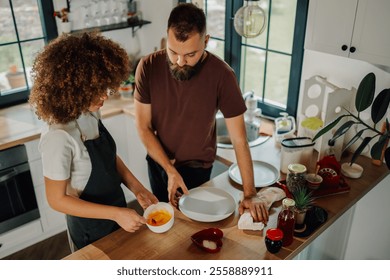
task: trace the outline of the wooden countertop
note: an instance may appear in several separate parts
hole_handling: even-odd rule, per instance
[[[280,202],[274,203],[270,210],[270,221],[263,231],[246,231],[237,229],[238,213],[237,211],[229,217],[219,222],[210,223],[196,222],[186,217],[179,211],[175,209],[175,221],[173,226],[168,232],[160,234],[153,233],[145,226],[135,233],[128,233],[121,229],[74,253],[64,258],[68,260],[75,259],[136,259],[140,260],[153,259],[180,259],[184,260],[195,259],[231,260],[236,259],[274,259],[281,260],[294,258],[317,237],[330,226],[345,212],[390,173],[385,165],[378,167],[372,165],[370,159],[360,156],[357,162],[364,167],[363,176],[359,179],[346,179],[347,183],[351,186],[351,190],[346,193],[333,195],[316,199],[316,205],[324,208],[328,213],[328,220],[307,238],[294,238],[293,243],[276,254],[270,254],[266,249],[264,242],[264,234],[267,229],[276,226],[277,216],[280,210]],[[224,232],[223,246],[220,252],[212,254],[203,251],[194,245],[190,239],[191,235],[200,230],[212,227],[218,227]],[[269,139],[266,143],[251,149],[253,159],[266,161],[278,167],[280,157],[272,139]],[[238,203],[242,191],[240,186],[233,182],[226,171],[202,186],[208,186],[222,188],[231,193]],[[234,161],[234,152],[230,150],[218,150],[219,157],[225,158],[225,162]],[[348,161],[347,157],[342,161]]]
[[[0,110],[0,150],[6,149],[39,138],[43,122],[39,120],[29,105],[30,104],[25,103]],[[108,117],[122,113],[133,115],[134,113],[133,99],[125,100],[115,96],[109,98],[101,109],[102,116],[103,118]]]
[[[267,228],[276,226],[276,220],[280,207],[280,202],[275,203],[270,211],[270,220],[264,231],[243,231],[237,229],[238,211],[225,220],[214,223],[203,223],[190,220],[179,211],[175,210],[175,222],[172,229],[166,233],[158,234],[149,231],[146,226],[135,233],[127,233],[121,229],[102,239],[66,257],[65,259],[292,259],[298,254],[318,236],[330,226],[345,212],[390,173],[384,164],[379,167],[372,165],[370,159],[360,156],[357,161],[364,169],[363,176],[359,179],[345,179],[352,188],[349,192],[316,199],[317,204],[328,211],[328,221],[307,238],[295,238],[293,244],[274,255],[267,252],[264,243],[264,233]],[[39,138],[43,122],[39,121],[27,103],[0,110],[0,150],[4,149]],[[203,251],[193,245],[189,237],[197,231],[209,227],[220,227],[224,233],[223,246],[220,252],[216,254],[210,254]],[[252,159],[265,161],[279,168],[280,160],[280,150],[275,146],[272,138],[265,143],[251,149]],[[110,98],[101,109],[102,117],[108,117],[123,113],[133,115],[134,111],[132,100],[123,100],[119,98]],[[238,204],[241,193],[241,187],[233,182],[226,171],[204,185],[223,188],[232,194]],[[230,149],[218,149],[218,157],[226,164],[230,164],[235,161],[234,151]],[[348,158],[342,160],[347,163]]]

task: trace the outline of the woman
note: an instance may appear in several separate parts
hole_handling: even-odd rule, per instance
[[[84,247],[121,227],[128,232],[135,232],[147,221],[132,209],[127,208],[124,194],[120,186],[122,182],[133,193],[143,208],[158,202],[157,198],[138,181],[117,155],[115,142],[100,120],[99,110],[110,93],[115,92],[122,81],[128,79],[130,68],[127,53],[116,43],[98,34],[83,34],[78,36],[74,35],[63,35],[48,44],[36,58],[32,71],[34,82],[29,101],[35,109],[37,116],[48,124],[41,136],[39,148],[42,155],[43,169],[47,199],[52,208],[66,214],[68,230],[71,238],[71,251]]]

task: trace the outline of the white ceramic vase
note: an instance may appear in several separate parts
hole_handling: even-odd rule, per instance
[[[72,29],[72,22],[60,22],[60,26],[59,24],[60,28],[59,28],[60,33],[70,33]]]

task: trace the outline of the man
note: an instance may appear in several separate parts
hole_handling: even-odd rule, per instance
[[[247,141],[243,113],[247,110],[233,70],[223,61],[205,50],[210,36],[206,34],[206,20],[204,11],[189,3],[179,5],[172,10],[168,20],[167,47],[141,59],[136,70],[135,103],[136,125],[141,138],[147,150],[149,178],[153,192],[160,201],[169,201],[176,206],[181,193],[187,194],[189,189],[199,186],[210,179],[211,170],[216,154],[216,136],[215,117],[218,110],[223,113],[235,151],[243,183],[244,197],[239,209],[241,214],[248,208],[256,221],[268,222],[268,212],[263,203],[256,197],[252,161]]]

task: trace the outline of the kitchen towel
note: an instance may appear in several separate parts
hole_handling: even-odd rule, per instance
[[[258,199],[264,201],[265,201],[267,209],[268,210],[274,202],[279,201],[286,197],[286,193],[280,188],[276,187],[265,187],[260,190],[257,194]],[[245,210],[245,211],[241,216],[239,219],[238,224],[238,229],[247,230],[261,230],[264,228],[264,224],[261,222],[254,222],[249,210]]]

